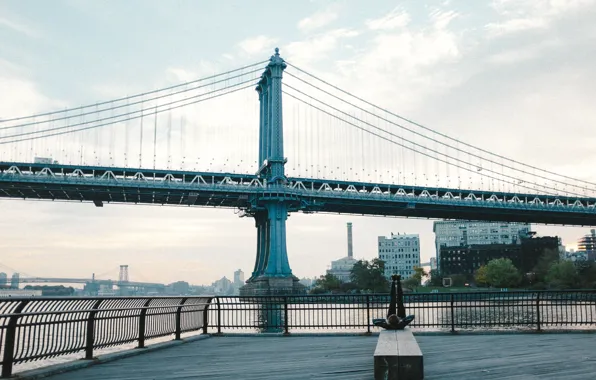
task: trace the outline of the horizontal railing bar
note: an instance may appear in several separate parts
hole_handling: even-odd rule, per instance
[[[200,304],[186,305],[189,307],[186,307],[183,305],[149,306],[145,307],[143,306],[126,308],[124,309],[120,308],[102,309],[88,309],[66,310],[61,310],[41,312],[11,313],[13,314],[0,314],[0,318],[19,317],[32,316],[49,315],[68,314],[85,313],[96,312],[101,313],[101,312],[124,311],[142,310],[161,309],[165,309],[170,308],[175,309],[180,307],[185,308],[190,308],[194,306],[208,305],[208,303],[198,305]],[[124,316],[115,316],[112,318],[118,318]],[[65,320],[62,322],[70,322],[70,320]],[[147,314],[150,316],[159,314]],[[130,317],[134,317],[136,315],[130,315]],[[201,312],[204,309],[200,309]]]

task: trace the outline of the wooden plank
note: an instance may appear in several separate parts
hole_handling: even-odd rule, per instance
[[[347,336],[279,337],[245,337],[223,336],[203,340],[50,377],[49,380],[99,380],[110,379],[133,380],[156,379],[164,380],[205,379],[287,380],[292,379],[351,380],[372,378],[374,368],[369,355],[374,351],[379,337]],[[563,379],[567,380],[594,379],[596,372],[596,351],[594,345],[596,335],[583,333],[565,334],[519,334],[465,335],[414,335],[424,355],[424,375],[426,380],[441,379],[474,380],[479,379],[519,380],[526,379]]]

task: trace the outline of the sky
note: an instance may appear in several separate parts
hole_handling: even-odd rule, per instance
[[[276,46],[286,60],[361,97],[463,141],[522,162],[589,181],[596,181],[593,163],[596,159],[596,108],[592,105],[596,94],[596,23],[596,0],[377,1],[373,4],[355,1],[163,1],[3,0],[0,5],[0,117],[25,115],[116,98],[198,78],[268,59]],[[100,209],[87,204],[0,200],[0,270],[38,276],[85,277],[95,273],[103,278],[117,278],[119,264],[129,264],[130,280],[166,282],[184,280],[194,284],[208,284],[241,268],[248,276],[254,265],[256,241],[254,222],[227,209],[175,208],[149,206],[109,205]],[[292,214],[288,221],[288,253],[293,272],[301,278],[322,275],[332,260],[346,255],[346,222],[353,222],[355,257],[369,259],[376,257],[377,236],[399,233],[420,233],[423,262],[435,255],[432,221],[343,215]],[[571,249],[588,228],[533,226],[540,235],[559,235]],[[254,106],[258,99],[254,92],[235,100]],[[212,117],[233,118],[220,108]],[[207,145],[220,149],[226,142],[214,140]],[[259,127],[252,117],[245,124],[254,125],[253,136]]]

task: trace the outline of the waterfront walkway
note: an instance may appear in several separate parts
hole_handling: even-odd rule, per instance
[[[53,380],[67,380],[84,379],[89,380],[120,379],[124,380],[177,379],[373,379],[373,357],[377,336],[299,336],[281,337],[228,335],[221,337],[214,337],[49,377]],[[416,335],[424,356],[425,379],[596,379],[596,334],[583,333],[565,334],[550,334],[429,335]]]

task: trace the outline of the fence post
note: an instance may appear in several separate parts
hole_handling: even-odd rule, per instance
[[[541,324],[540,305],[540,294],[541,293],[537,292],[536,301],[537,323],[537,331],[541,331]]]
[[[370,297],[367,293],[366,297],[366,301],[367,319],[367,334],[371,334],[371,330],[370,315]]]
[[[6,333],[4,345],[4,351],[1,377],[5,378],[12,377],[12,370],[13,366],[17,324],[20,317],[20,315],[11,316],[7,325],[6,326]],[[23,301],[20,301],[20,303],[11,314],[20,314],[28,303],[28,299]]]
[[[450,295],[450,304],[451,322],[451,331],[452,333],[455,332],[454,305],[454,295],[452,292]]]
[[[217,334],[221,334],[221,305],[219,297],[216,298],[217,304]]]
[[[208,332],[208,323],[209,319],[208,318],[209,313],[209,308],[211,305],[212,297],[208,298],[207,302],[203,311],[203,334],[207,334]]]
[[[146,320],[147,308],[151,302],[152,300],[153,299],[148,299],[143,306],[139,318],[139,341],[137,349],[138,348],[144,348],[145,346],[145,330]]]
[[[175,340],[181,340],[181,313],[183,306],[187,300],[189,298],[183,298],[180,302],[176,312],[176,321],[175,336]]]
[[[284,296],[284,335],[289,335],[289,330],[288,311],[288,296]]]
[[[93,353],[95,330],[95,317],[98,311],[98,309],[103,299],[100,299],[95,302],[87,320],[86,335],[85,359],[89,360],[93,359]]]

